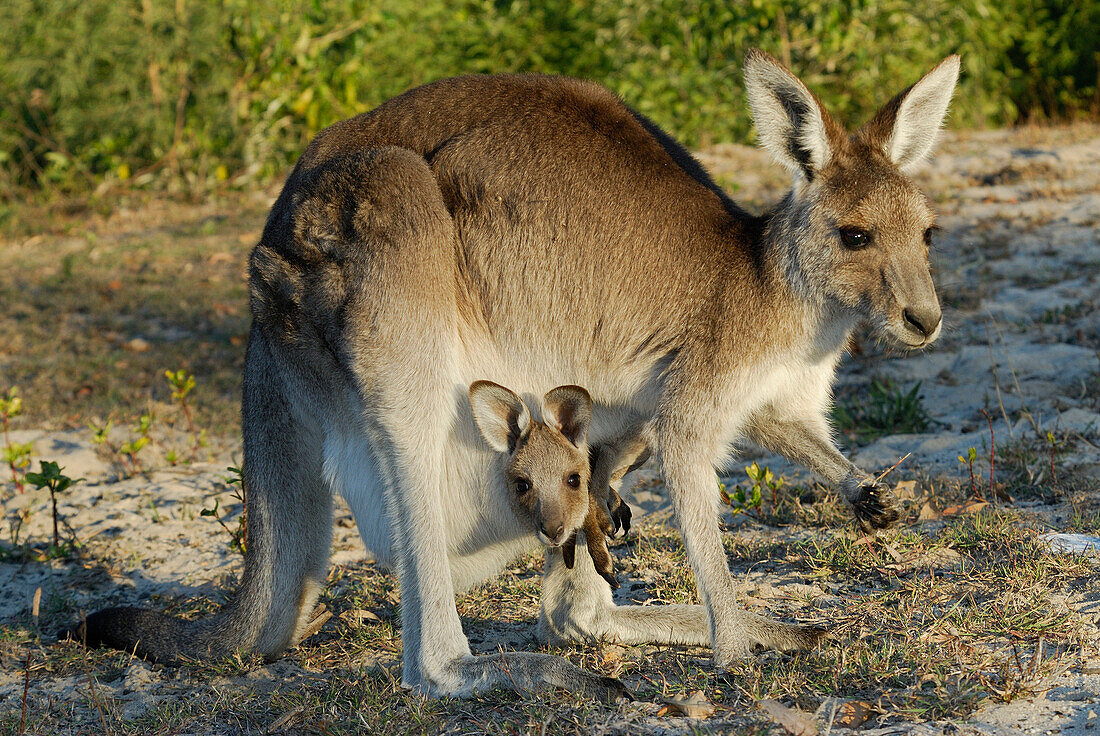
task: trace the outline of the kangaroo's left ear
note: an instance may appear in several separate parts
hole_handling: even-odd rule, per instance
[[[770,152],[774,160],[795,175],[802,175],[809,181],[830,162],[837,147],[844,144],[845,134],[803,82],[773,57],[757,49],[751,49],[745,58],[744,73],[746,90],[753,115],[758,138],[762,146]]]
[[[546,423],[560,431],[570,443],[579,448],[587,442],[587,433],[591,417],[591,398],[587,390],[579,386],[565,385],[553,389],[543,397],[544,419]]]
[[[871,145],[879,147],[902,173],[909,173],[925,160],[934,147],[938,133],[943,123],[960,71],[960,56],[953,54],[942,61],[915,84],[892,99],[867,123],[859,130],[858,135]]]

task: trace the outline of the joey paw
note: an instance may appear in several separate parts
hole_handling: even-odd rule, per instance
[[[621,528],[624,536],[629,532],[631,521],[632,513],[628,504],[619,500],[618,506],[609,512],[612,524],[612,534],[608,535],[613,537],[617,535]]]

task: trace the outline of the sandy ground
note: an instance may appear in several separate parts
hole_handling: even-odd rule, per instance
[[[1075,477],[1075,486],[1095,511],[1100,481],[1100,128],[949,134],[934,162],[918,178],[936,204],[943,229],[933,259],[946,314],[943,336],[934,349],[908,357],[884,351],[870,343],[841,369],[838,396],[859,395],[874,377],[888,377],[905,386],[917,381],[932,423],[926,433],[889,435],[854,448],[855,460],[870,470],[883,470],[911,451],[897,478],[938,479],[966,474],[957,456],[971,446],[987,459],[991,432],[982,409],[990,414],[997,443],[1018,453],[1017,468],[1036,486],[1048,481],[1047,430],[1062,444],[1057,471]],[[82,560],[0,563],[0,624],[26,624],[36,589],[42,589],[43,620],[51,623],[107,605],[220,594],[240,571],[239,555],[228,548],[225,531],[198,513],[219,498],[224,507],[229,498],[223,477],[237,450],[231,443],[220,446],[213,461],[123,479],[91,443],[88,431],[16,432],[15,441],[34,441],[37,456],[60,461],[70,476],[86,478],[65,495],[61,511],[86,549]],[[862,731],[875,734],[1018,733],[1092,734],[1100,731],[1100,661],[1091,659],[1048,681],[1044,694],[1006,704],[986,704],[963,721],[895,724]],[[180,697],[187,687],[180,677],[135,661],[111,676],[98,676],[102,693],[122,704],[122,716],[137,717],[165,698]],[[745,190],[773,191],[778,179],[761,152],[741,147],[719,147],[701,156],[722,182],[739,181]],[[84,675],[30,679],[30,698],[57,708],[88,709]],[[43,540],[51,533],[45,492],[14,494],[4,491],[4,518],[23,508],[32,511],[22,537]],[[359,564],[366,554],[342,505],[335,525],[334,564]],[[0,711],[18,707],[24,685],[23,664],[5,656],[0,664]],[[639,516],[667,510],[667,499],[648,468],[632,500]],[[1047,503],[1041,496],[1021,503],[1025,510],[1042,515],[1053,530],[1066,529],[1073,511],[1065,502]],[[286,660],[255,671],[254,682],[303,676],[299,668]],[[1094,627],[1100,618],[1100,595],[1094,588],[1071,603]],[[802,473],[776,457],[764,461],[794,478]],[[669,732],[687,726],[681,721],[664,719]]]

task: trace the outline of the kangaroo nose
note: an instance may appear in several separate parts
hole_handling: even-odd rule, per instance
[[[549,528],[544,524],[540,524],[540,530],[546,537],[552,541],[558,540],[564,531],[564,524],[559,522],[554,528]]]
[[[927,338],[933,335],[936,331],[940,324],[941,318],[941,311],[937,308],[905,308],[903,311],[903,317],[908,325]]]

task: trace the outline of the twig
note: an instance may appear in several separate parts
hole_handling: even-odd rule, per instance
[[[1050,443],[1050,467],[1051,481],[1052,485],[1057,485],[1057,478],[1055,468],[1055,461],[1056,439],[1052,432],[1048,432],[1048,435]]]
[[[991,372],[993,377],[999,408],[1009,430],[1010,438],[1014,437],[1012,425],[1008,418],[1004,403],[992,347],[992,336],[987,328],[987,345],[989,352],[991,367]]]
[[[994,484],[994,469],[995,447],[995,436],[991,417],[985,409],[981,409],[982,413],[987,420],[989,426],[990,436],[990,461],[989,482],[991,495],[995,508],[997,504],[998,493]]]
[[[885,476],[894,470],[902,463],[912,455],[911,451],[901,458],[892,466],[878,476],[874,479],[873,483],[877,485]]]
[[[831,713],[826,727],[825,736],[830,736],[832,727],[840,704],[838,698],[833,698]]]
[[[94,684],[94,679],[91,674],[91,672],[86,667],[85,672],[94,704],[100,716],[103,727],[103,733],[108,734],[109,730],[104,712],[101,706]]]
[[[1026,416],[1037,436],[1041,436],[1038,425],[1034,417],[1026,405],[1020,384],[1010,357],[1009,357],[1006,343],[998,325],[991,315],[987,312],[990,321],[996,331],[1004,351],[1005,361],[1008,365],[1009,370],[1015,386],[1020,403],[1022,416]],[[1013,436],[1010,428],[1010,437]]]
[[[505,673],[512,685],[515,692],[520,693],[525,693],[526,689],[521,689],[514,679],[507,663],[507,658],[501,645],[498,643],[498,651],[500,658],[500,668]]]

